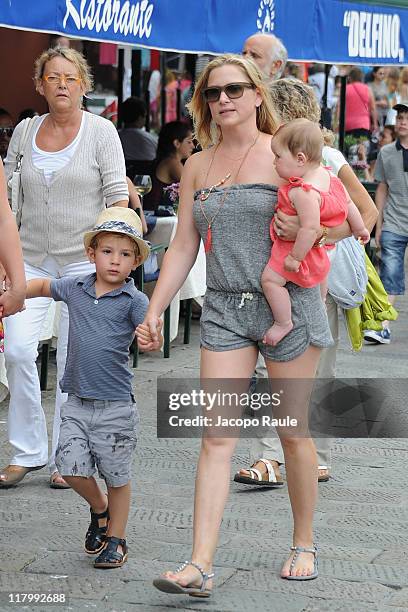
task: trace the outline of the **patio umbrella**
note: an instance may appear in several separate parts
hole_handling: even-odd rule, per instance
[[[407,64],[406,54],[408,41],[408,9],[406,2],[393,0],[372,0],[348,2],[341,0],[174,0],[39,0],[27,6],[27,0],[1,0],[0,5],[0,26],[19,29],[55,33],[71,37],[151,48],[199,53],[241,52],[243,40],[256,31],[271,32],[281,38],[286,46],[291,60],[355,64]]]

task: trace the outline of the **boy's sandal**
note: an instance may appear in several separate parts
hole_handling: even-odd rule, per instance
[[[293,570],[297,559],[300,553],[310,553],[314,555],[314,566],[312,574],[308,575],[304,575],[298,576],[295,575],[281,576],[281,578],[289,580],[293,580],[302,581],[316,579],[318,576],[318,566],[317,551],[317,547],[314,545],[313,547],[309,548],[298,546],[291,546],[290,549],[295,552],[294,556],[290,564],[290,573]]]
[[[159,590],[163,592],[175,594],[188,594],[189,596],[207,598],[211,596],[212,589],[207,589],[206,586],[208,580],[214,577],[214,572],[210,573],[205,572],[199,565],[192,561],[185,561],[176,569],[174,573],[180,572],[190,565],[197,569],[200,573],[202,578],[201,586],[195,586],[191,583],[185,587],[176,582],[162,576],[153,581],[153,585]]]
[[[108,536],[106,539],[106,543],[105,547],[101,553],[96,559],[94,563],[94,568],[105,569],[109,569],[123,566],[123,564],[128,560],[128,547],[125,539],[121,539],[113,536]],[[117,551],[120,545],[122,548],[122,552]]]
[[[330,479],[330,474],[328,466],[324,465],[319,465],[318,468],[318,482],[328,482]],[[327,472],[324,474],[320,474],[320,470],[321,471]]]
[[[103,512],[98,514],[93,512],[92,508],[90,508],[91,518],[91,522],[86,533],[84,549],[89,554],[96,554],[100,552],[105,545],[106,539],[106,534],[110,517],[108,508]],[[99,519],[103,519],[107,518],[107,523],[103,526],[99,526]]]
[[[247,470],[251,476],[245,476],[240,473],[242,472],[237,472],[234,477],[234,481],[245,484],[257,485],[269,487],[278,487],[284,484],[283,480],[277,478],[274,468],[270,460],[266,459],[260,458]],[[266,472],[263,473],[254,467],[261,461],[266,467]]]

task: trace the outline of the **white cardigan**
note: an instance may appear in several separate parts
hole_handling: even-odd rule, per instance
[[[83,234],[94,226],[97,216],[106,206],[110,206],[119,201],[128,199],[125,164],[122,148],[116,129],[110,121],[101,117],[85,112],[82,134],[74,155],[68,164],[55,173],[48,186],[43,171],[33,166],[32,153],[32,143],[37,121],[33,122],[25,146],[21,176],[24,196],[20,232],[20,236],[25,260],[32,265],[39,267],[47,255],[54,257],[60,266],[86,260],[83,242]],[[5,170],[7,178],[11,176],[15,167],[22,127],[22,122],[16,128],[11,139],[5,164]]]

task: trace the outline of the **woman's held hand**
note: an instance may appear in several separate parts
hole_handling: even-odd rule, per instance
[[[152,316],[154,317],[147,317],[136,329],[136,334],[138,341],[138,346],[142,351],[147,352],[157,350],[163,345],[163,337],[161,331],[163,323],[159,317]]]
[[[11,287],[6,290],[5,292],[0,295],[0,316],[5,317],[10,316],[19,312],[25,309],[24,305],[25,295],[26,295],[24,290],[18,290]]]

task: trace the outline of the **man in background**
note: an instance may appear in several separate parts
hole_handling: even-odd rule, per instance
[[[249,57],[254,61],[264,74],[266,81],[271,81],[282,76],[288,57],[287,51],[281,40],[272,34],[257,33],[247,38],[245,42],[242,53],[245,57]]]
[[[123,147],[124,155],[126,161],[137,161],[141,160],[148,161],[155,159],[157,146],[157,137],[144,129],[147,110],[145,102],[141,99],[136,97],[130,97],[123,103],[122,112],[124,123],[124,128],[119,130],[119,136]]]

